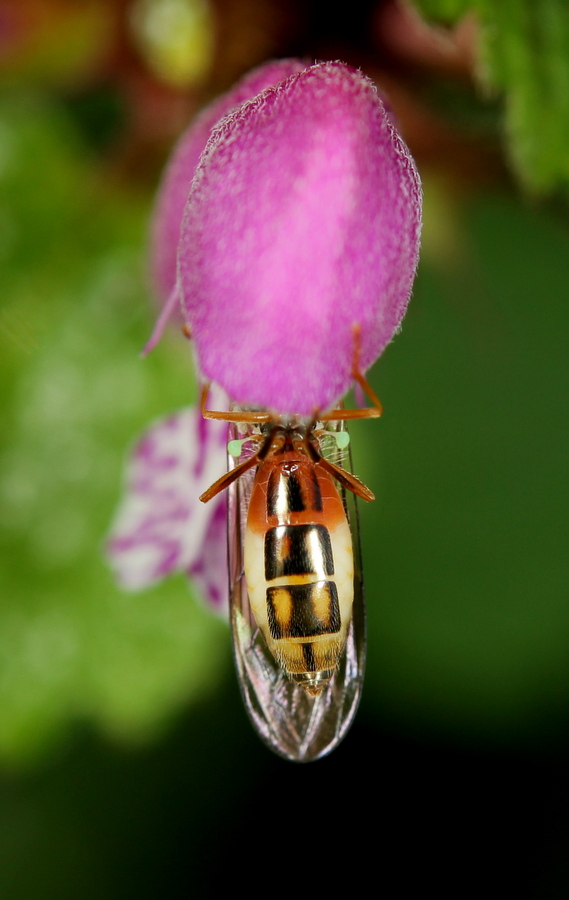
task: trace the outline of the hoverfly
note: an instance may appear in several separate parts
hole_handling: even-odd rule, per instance
[[[292,761],[312,761],[328,753],[343,739],[355,716],[362,688],[365,659],[365,616],[355,495],[373,501],[373,493],[351,473],[345,420],[381,416],[381,404],[355,365],[353,376],[375,404],[371,409],[336,410],[310,418],[276,417],[263,410],[232,408],[228,413],[206,410],[208,385],[202,395],[202,414],[230,422],[229,470],[200,497],[204,503],[228,487],[228,551],[231,623],[235,658],[244,704],[257,733],[274,752]]]

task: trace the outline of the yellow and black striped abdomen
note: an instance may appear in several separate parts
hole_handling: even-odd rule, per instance
[[[264,546],[266,591],[269,625],[273,640],[288,638],[306,638],[323,634],[333,634],[340,631],[341,620],[336,585],[331,576],[335,575],[332,546],[328,529],[322,524],[294,524],[275,527],[266,532]]]
[[[259,467],[251,500],[245,544],[245,570],[250,602],[256,619],[274,656],[292,677],[313,693],[318,693],[333,674],[345,643],[353,598],[353,560],[349,528],[338,492],[330,476],[308,460],[296,458]]]

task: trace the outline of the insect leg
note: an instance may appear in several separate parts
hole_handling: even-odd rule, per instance
[[[328,421],[349,420],[365,418],[374,418],[382,416],[383,408],[381,402],[364,376],[360,369],[361,341],[361,326],[357,322],[352,327],[354,339],[354,354],[352,370],[352,376],[354,380],[361,388],[373,405],[372,407],[362,409],[350,410],[333,410],[319,416],[320,421]]]
[[[206,382],[202,388],[201,399],[201,411],[204,418],[220,420],[230,422],[253,423],[267,423],[271,418],[270,413],[250,411],[215,411],[207,409],[206,405],[210,387],[210,383]]]

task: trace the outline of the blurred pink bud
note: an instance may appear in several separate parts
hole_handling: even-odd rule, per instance
[[[284,60],[268,63],[245,76],[233,89],[219,98],[201,112],[182,136],[173,152],[163,177],[157,199],[152,231],[152,273],[157,291],[163,303],[167,303],[176,283],[177,252],[180,234],[180,227],[192,180],[201,155],[214,128],[224,116],[268,87],[305,68],[304,64],[296,60]]]

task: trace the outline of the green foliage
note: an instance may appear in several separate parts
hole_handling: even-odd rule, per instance
[[[453,23],[463,16],[471,7],[473,0],[413,0],[414,4],[418,7],[425,17],[441,23],[449,24]]]
[[[559,188],[566,191],[569,184],[569,9],[566,0],[466,0],[460,3],[449,0],[415,0],[416,5],[426,16],[451,24],[467,12],[475,14],[479,27],[478,51],[480,80],[485,89],[503,95],[505,103],[505,130],[512,162],[517,175],[530,191],[549,192]]]
[[[104,180],[85,156],[65,115],[58,109],[21,98],[0,108],[0,192],[4,200],[0,217],[0,281],[3,287],[0,315],[0,387],[3,413],[0,425],[0,549],[2,560],[0,595],[0,756],[13,761],[31,757],[72,719],[93,720],[108,732],[130,741],[155,732],[183,704],[207,691],[222,673],[227,641],[223,627],[198,606],[181,577],[143,594],[124,594],[115,586],[102,558],[102,544],[119,496],[123,459],[128,446],[151,419],[190,402],[194,391],[191,364],[181,342],[161,348],[145,363],[138,358],[153,319],[142,263],[149,204]]]
[[[568,388],[566,335],[569,331],[567,225],[542,212],[524,209],[511,197],[479,196],[454,219],[454,243],[448,241],[445,266],[424,258],[402,334],[378,363],[374,385],[386,408],[375,442],[366,423],[364,447],[353,449],[356,461],[367,448],[367,466],[358,464],[358,472],[378,497],[377,504],[360,507],[370,633],[365,703],[380,708],[399,728],[528,746],[546,746],[564,736],[569,722],[569,628],[567,532],[569,423],[564,411]]]

